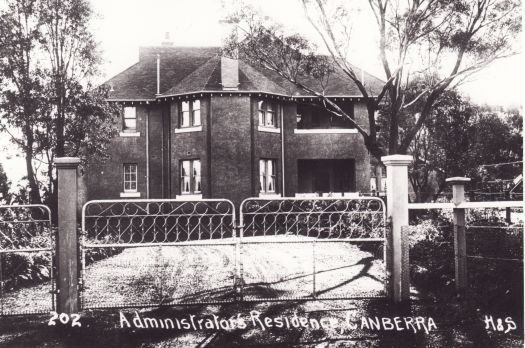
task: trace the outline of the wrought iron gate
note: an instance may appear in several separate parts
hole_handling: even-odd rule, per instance
[[[386,285],[385,254],[385,206],[381,199],[370,197],[363,197],[358,199],[338,198],[248,198],[241,205],[240,223],[241,229],[240,240],[241,250],[240,265],[243,282],[242,294],[245,301],[311,299],[338,299],[380,297],[385,296]],[[255,256],[265,254],[264,260]],[[264,269],[271,269],[275,272],[265,272]]]
[[[0,205],[0,316],[27,314],[39,314],[48,313],[55,309],[54,256],[55,244],[54,233],[51,224],[51,213],[48,207],[43,205]]]
[[[101,200],[87,202],[83,208],[81,251],[81,308],[146,307],[201,303],[231,303],[235,297],[233,290],[236,282],[236,238],[234,226],[235,210],[233,203],[227,200],[215,199],[185,201],[167,200]],[[223,268],[211,270],[207,268],[207,260],[200,259],[202,249],[211,260],[217,257],[223,260]],[[192,264],[191,268],[183,267]]]
[[[210,304],[227,303],[239,300],[245,301],[309,299],[331,299],[377,297],[385,295],[385,208],[382,200],[370,196],[356,199],[341,198],[281,199],[248,198],[240,205],[240,219],[236,220],[234,204],[229,200],[213,199],[188,201],[172,200],[110,200],[90,201],[83,206],[81,249],[81,308],[147,307],[183,304]]]

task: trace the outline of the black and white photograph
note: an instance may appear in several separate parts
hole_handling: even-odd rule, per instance
[[[0,0],[0,347],[316,347],[475,347],[515,348],[524,347],[523,188],[523,7],[519,0]]]

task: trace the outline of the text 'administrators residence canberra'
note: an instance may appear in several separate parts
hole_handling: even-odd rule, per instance
[[[120,128],[119,135],[112,140],[109,159],[103,163],[91,163],[85,175],[85,199],[160,198],[192,199],[199,198],[227,198],[238,204],[247,197],[262,196],[341,195],[370,190],[370,156],[359,133],[342,119],[331,115],[319,106],[318,98],[308,94],[271,71],[253,66],[243,61],[221,57],[219,48],[158,46],[141,48],[138,62],[108,81],[110,89],[109,101],[121,104]],[[323,92],[344,109],[364,128],[368,127],[366,107],[357,88],[350,79],[337,71],[331,74]],[[363,73],[368,89],[381,83],[376,77]],[[306,82],[313,88],[321,90],[319,82],[313,79]]]

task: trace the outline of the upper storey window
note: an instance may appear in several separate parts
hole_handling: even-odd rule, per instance
[[[123,131],[128,132],[135,132],[137,127],[136,107],[124,107],[123,112]]]
[[[276,128],[277,126],[276,111],[276,107],[273,103],[266,101],[258,101],[258,108],[259,126],[266,127],[271,127]]]
[[[347,119],[333,114],[320,105],[297,103],[297,129],[302,129],[306,130],[311,129],[313,130],[318,129],[352,129],[354,128],[351,122]],[[339,105],[345,112],[348,115],[353,119],[354,115],[353,105],[350,101],[340,105]]]
[[[200,126],[201,124],[200,104],[200,100],[195,100],[191,101],[182,101],[180,105],[180,109],[179,124],[180,128]]]

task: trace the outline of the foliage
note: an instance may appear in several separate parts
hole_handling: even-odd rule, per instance
[[[49,217],[46,210],[37,207],[30,208],[13,206],[10,208],[0,210],[0,224],[1,228],[0,249],[7,250],[14,250],[13,252],[5,253],[0,253],[0,259],[2,276],[5,288],[11,290],[24,285],[29,285],[37,282],[49,280],[51,275],[51,251],[23,252],[15,251],[23,249],[53,249],[53,244],[52,231],[46,221]]]
[[[91,87],[89,80],[95,76],[101,57],[89,27],[93,13],[87,0],[48,1],[44,0],[10,0],[0,13],[0,111],[2,115],[1,128],[25,154],[27,175],[31,203],[42,202],[40,180],[45,181],[46,197],[52,202],[56,201],[56,176],[53,164],[54,157],[79,156],[85,162],[94,156],[105,157],[108,142],[117,130],[113,126],[116,109],[104,101],[108,89]],[[35,161],[45,164],[45,169],[40,173],[35,169]]]
[[[316,57],[313,45],[298,34],[289,34],[247,6],[233,12],[226,20],[234,24],[236,28],[225,48],[229,53],[273,71],[305,91],[319,97],[326,109],[335,115],[349,120],[362,136],[368,149],[379,161],[383,154],[406,153],[414,138],[432,112],[435,102],[444,91],[462,82],[465,78],[482,69],[494,60],[503,58],[514,53],[513,47],[515,39],[521,30],[520,2],[515,0],[483,1],[461,1],[435,0],[402,2],[381,0],[368,0],[368,7],[377,22],[377,29],[379,57],[387,79],[379,90],[372,91],[361,78],[360,70],[347,61],[353,51],[360,49],[353,43],[352,24],[363,11],[352,3],[340,1],[302,0],[309,21],[322,39],[329,54],[328,60],[324,56],[321,63],[314,60],[314,66],[332,66],[332,68],[312,69],[312,57]],[[361,127],[325,95],[323,79],[329,78],[331,73],[339,73],[348,77],[359,90],[366,104],[368,113],[368,127]],[[384,143],[377,137],[375,113],[386,103],[385,114],[389,124],[389,132]],[[417,103],[421,106],[418,120],[405,128],[401,127],[400,119],[403,110]],[[414,80],[425,80],[419,93],[410,96],[410,87]],[[305,85],[303,81],[317,79],[317,88]],[[311,71],[322,71],[317,77]]]
[[[416,200],[422,202],[436,198],[446,186],[445,178],[456,176],[465,176],[471,178],[473,185],[484,180],[485,174],[481,166],[485,164],[509,162],[522,160],[521,146],[522,141],[521,114],[517,110],[505,112],[492,108],[475,104],[455,90],[449,90],[442,93],[435,104],[432,112],[426,120],[409,148],[409,152],[414,156],[414,161],[410,167],[409,178],[416,195]],[[421,107],[416,104],[402,112],[400,119],[400,124],[403,129],[411,128],[420,115],[416,111]],[[492,175],[500,179],[512,179],[520,173],[507,166],[503,170],[491,171]],[[379,136],[385,138],[389,132],[389,121],[382,113],[378,120],[381,130]]]
[[[0,164],[0,202],[8,203],[10,200],[10,196],[11,196],[9,192],[11,184],[11,183],[8,179],[6,174],[1,163]]]
[[[90,248],[86,249],[85,254],[85,258],[86,266],[91,264],[97,261],[105,259],[118,254],[122,252],[124,250],[121,248],[117,248],[114,247],[110,248]]]
[[[84,248],[85,256],[84,254],[86,265],[91,264],[95,262],[121,253],[125,249],[116,247],[94,247],[90,248]],[[99,244],[102,246],[105,244],[115,242],[113,243],[118,243],[118,238],[108,235],[101,240],[94,237],[86,236],[86,243],[93,245]]]
[[[466,301],[477,310],[508,315],[518,315],[521,307],[516,305],[523,302],[523,270],[522,263],[496,259],[523,259],[523,248],[522,225],[512,229],[504,220],[500,211],[492,209],[473,209],[468,211],[466,218],[467,226],[485,226],[481,229],[467,228],[467,255],[482,257],[480,258],[467,258],[468,280],[469,287],[467,291]],[[412,216],[410,230],[410,271],[412,284],[420,290],[423,296],[436,300],[446,301],[457,297],[454,282],[454,238],[452,220],[452,211],[421,211],[418,216]]]
[[[22,286],[31,285],[40,282],[50,280],[51,264],[51,253],[49,252],[21,253],[15,252],[13,253],[2,254],[2,270],[4,273],[4,286],[6,290],[14,290]]]

